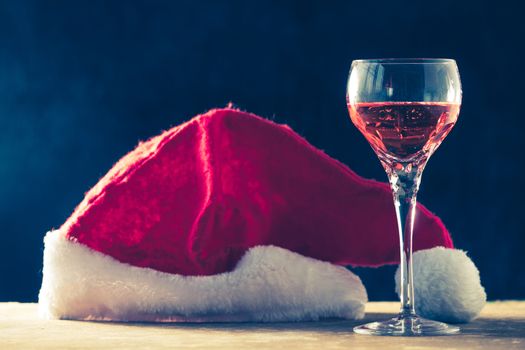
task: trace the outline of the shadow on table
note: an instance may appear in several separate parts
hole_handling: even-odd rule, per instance
[[[368,313],[364,319],[360,320],[350,320],[330,319],[318,321],[304,322],[255,323],[251,322],[221,323],[223,322],[209,323],[144,323],[132,322],[128,323],[116,322],[107,322],[108,325],[148,328],[161,328],[186,329],[216,331],[301,331],[331,333],[345,333],[352,332],[353,327],[362,324],[390,318],[394,317],[394,314],[377,313]],[[525,319],[499,319],[481,318],[466,324],[460,324],[462,336],[483,337],[525,338]]]
[[[259,322],[188,322],[159,323],[149,322],[103,322],[109,325],[113,325],[137,327],[158,328],[190,329],[197,330],[220,330],[243,331],[250,330],[255,331],[260,330],[279,331],[277,330],[288,331],[306,331],[331,332],[335,333],[352,331],[353,327],[365,323],[394,317],[394,314],[372,313],[368,313],[364,319],[358,320],[324,319],[319,321],[297,322],[273,322],[269,323]]]

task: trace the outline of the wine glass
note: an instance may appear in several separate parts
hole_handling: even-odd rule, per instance
[[[410,336],[415,335],[435,335],[450,334],[460,332],[458,327],[422,318],[416,315],[415,308],[413,272],[412,265],[412,242],[414,222],[416,211],[416,196],[420,183],[422,172],[429,158],[451,130],[458,117],[462,95],[459,74],[455,61],[451,59],[384,59],[356,60],[352,62],[347,87],[347,104],[352,122],[366,138],[377,155],[388,176],[392,190],[397,219],[400,242],[400,288],[401,310],[397,317],[383,322],[375,322],[356,327],[354,331],[361,334]]]

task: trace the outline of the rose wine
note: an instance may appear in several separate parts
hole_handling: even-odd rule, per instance
[[[455,124],[460,108],[459,104],[435,102],[374,102],[372,103],[365,103],[349,104],[348,106],[352,122],[356,125],[358,129],[362,132],[382,161],[392,160],[409,161],[416,160],[422,157],[428,158],[440,144]]]

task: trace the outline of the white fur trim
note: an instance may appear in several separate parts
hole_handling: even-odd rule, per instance
[[[309,258],[275,246],[261,246],[250,249],[243,257],[233,271],[211,276],[185,276],[160,272],[152,269],[135,267],[121,262],[65,238],[61,231],[50,231],[45,238],[43,281],[39,296],[40,315],[47,318],[130,321],[159,321],[163,322],[186,321],[202,322],[207,321],[298,321],[331,318],[359,319],[364,316],[364,308],[367,298],[365,289],[358,277],[343,267]]]
[[[480,282],[479,271],[464,251],[439,247],[420,251],[413,253],[415,300],[416,312],[423,317],[440,321],[457,323],[470,321],[478,315],[486,303],[486,293]],[[396,273],[396,290],[399,295],[399,267]]]

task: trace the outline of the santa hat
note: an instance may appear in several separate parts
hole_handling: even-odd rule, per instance
[[[375,267],[399,262],[398,235],[391,192],[388,185],[360,177],[344,165],[312,146],[288,127],[233,109],[217,109],[196,117],[143,143],[120,160],[89,192],[61,228],[47,233],[45,238],[43,281],[39,296],[40,310],[45,317],[68,319],[130,321],[294,321],[336,317],[350,319],[363,318],[367,294],[359,278],[342,265]],[[440,219],[419,204],[415,227],[414,250],[417,309],[423,316],[448,321],[466,321],[476,316],[486,300],[477,269],[464,252],[454,249],[450,236]]]

